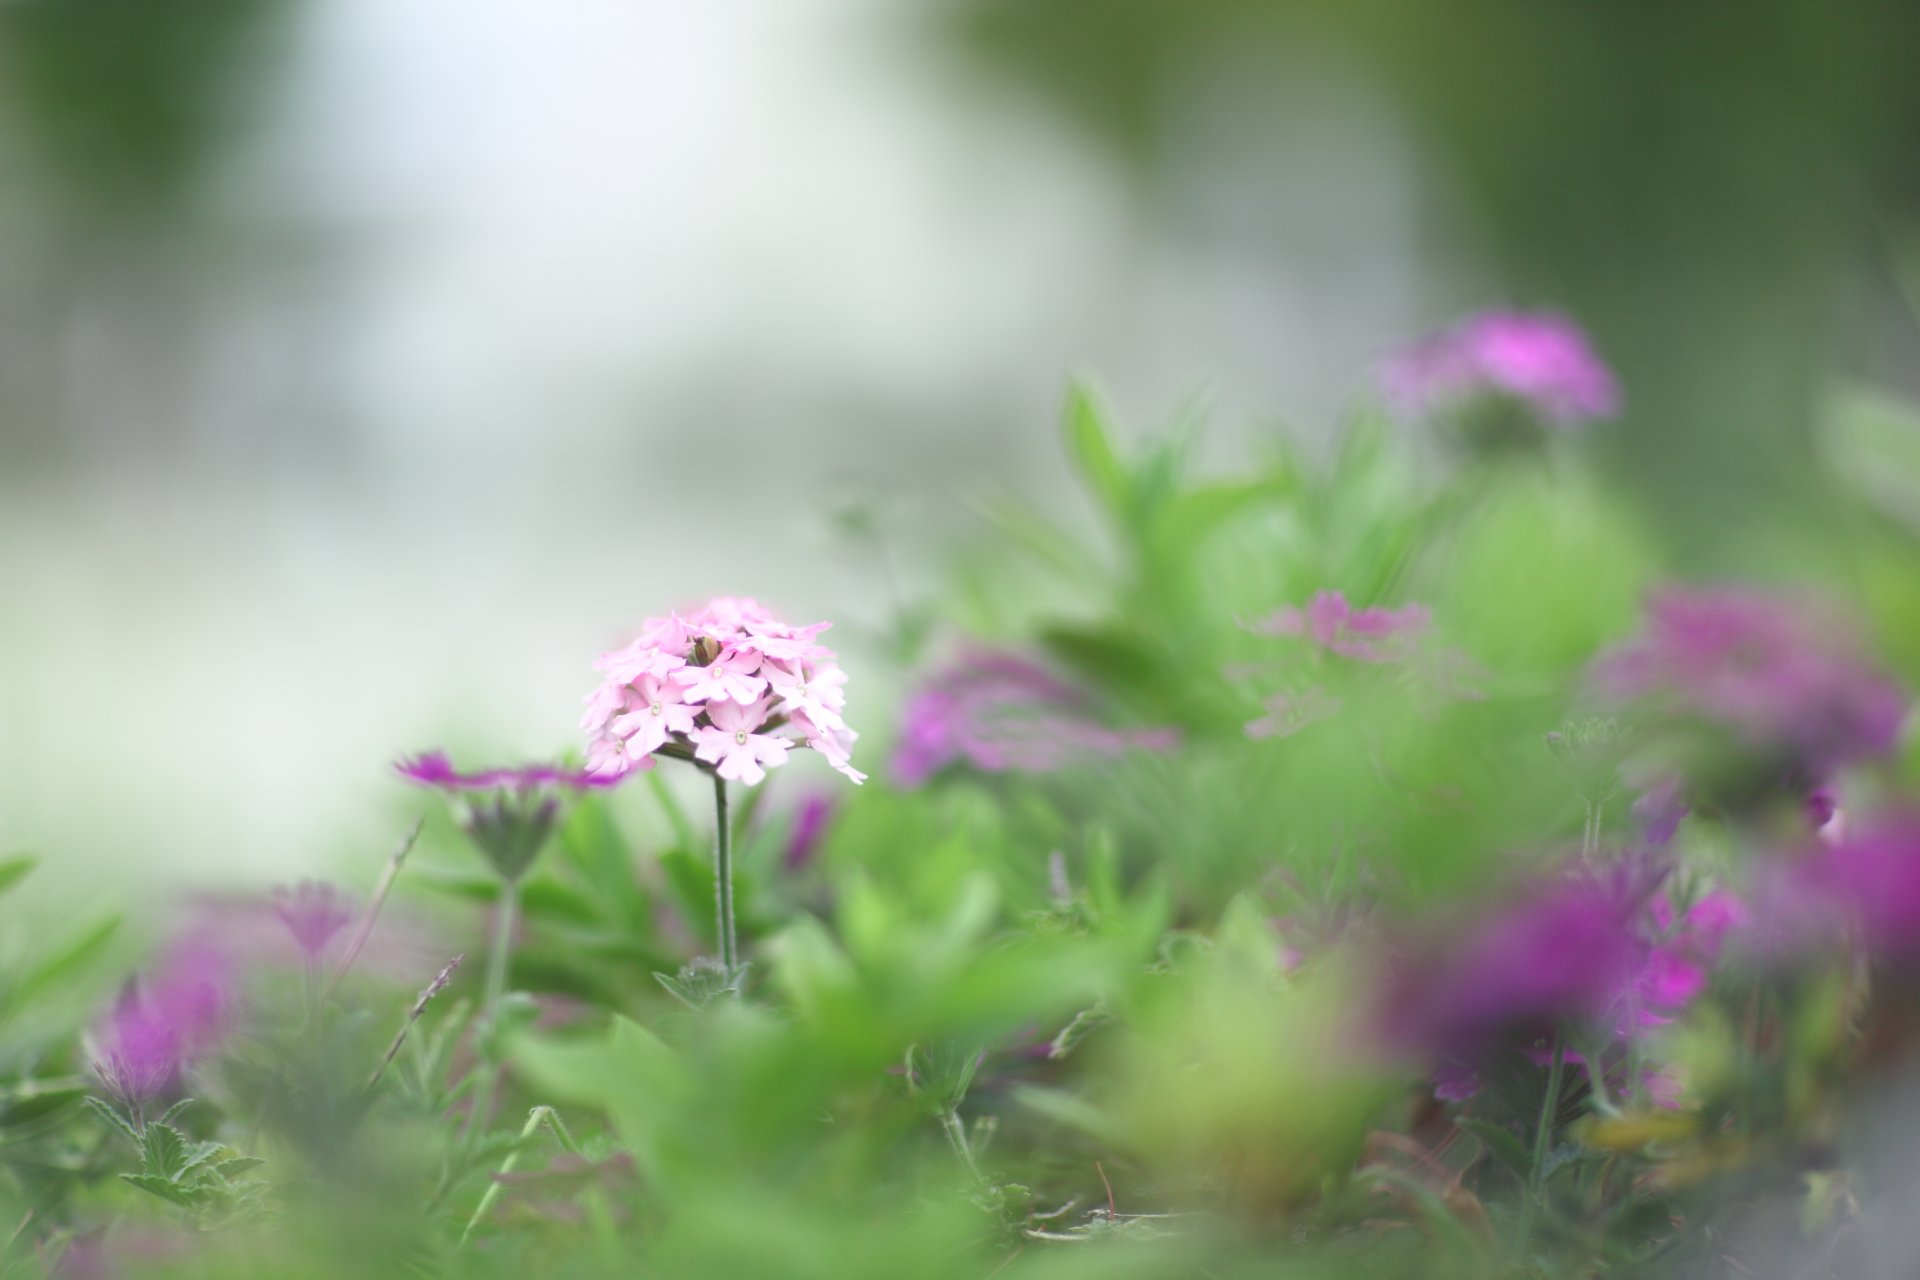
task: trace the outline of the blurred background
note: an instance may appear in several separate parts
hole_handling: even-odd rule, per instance
[[[1724,6],[1525,0],[1165,4],[1139,0],[744,0],[721,6],[602,0],[538,7],[471,0],[3,0],[0,4],[0,849],[33,849],[68,887],[230,874],[266,881],[347,856],[373,867],[394,835],[396,754],[445,742],[478,763],[571,750],[590,659],[645,615],[720,591],[757,595],[794,619],[835,618],[869,749],[886,736],[888,673],[860,658],[899,601],[925,593],[978,525],[967,500],[1001,490],[1044,502],[1065,485],[1054,425],[1068,374],[1091,375],[1135,433],[1203,407],[1220,458],[1256,450],[1267,433],[1327,434],[1386,350],[1471,308],[1503,303],[1562,308],[1586,325],[1627,388],[1626,414],[1595,434],[1594,458],[1645,510],[1676,564],[1701,572],[1767,574],[1782,530],[1815,536],[1846,511],[1807,479],[1827,421],[1871,405],[1882,448],[1920,448],[1900,403],[1919,392],[1920,7],[1903,0]],[[863,513],[879,541],[835,532]]]

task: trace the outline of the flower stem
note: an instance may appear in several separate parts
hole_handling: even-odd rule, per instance
[[[1549,1147],[1562,1082],[1564,1063],[1564,1047],[1560,1037],[1556,1032],[1541,1113],[1535,1140],[1531,1177],[1536,1193],[1544,1190],[1544,1166]]]
[[[716,926],[723,965],[730,976],[737,964],[737,946],[735,928],[732,856],[732,837],[726,781],[716,774],[714,778],[716,822]]]
[[[955,1108],[948,1107],[942,1110],[939,1117],[946,1137],[974,1181],[981,1184],[985,1181],[974,1159],[964,1126]]]
[[[491,1030],[498,1015],[499,1007],[505,993],[514,931],[521,892],[518,880],[503,880],[496,908],[495,931],[489,956],[482,1014],[482,1023]]]

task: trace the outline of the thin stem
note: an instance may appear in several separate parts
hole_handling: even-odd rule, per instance
[[[1599,841],[1600,823],[1600,805],[1590,799],[1585,799],[1586,812],[1585,823],[1583,828],[1582,847],[1582,856],[1591,857],[1597,849]]]
[[[535,1134],[542,1123],[546,1123],[564,1148],[571,1154],[578,1155],[578,1149],[550,1106],[541,1105],[533,1108],[515,1146],[506,1156],[462,1233],[460,1243],[464,1245],[476,1227],[496,1201],[504,1184],[498,1179],[514,1170],[525,1145]]]
[[[940,1120],[947,1139],[975,1182],[981,1183],[985,1181],[973,1157],[963,1124],[954,1108],[945,1108],[940,1113]]]
[[[425,819],[423,815],[412,825],[391,856],[360,923],[326,989],[326,996],[330,997],[365,945],[402,865],[414,846],[423,828]]]
[[[1554,1037],[1551,1061],[1535,1142],[1531,1176],[1536,1192],[1544,1190],[1544,1168],[1561,1089],[1564,1063],[1564,1046],[1557,1032]]]
[[[518,880],[507,880],[502,883],[497,905],[494,937],[489,957],[481,1022],[491,1030],[498,1015],[498,1010],[505,993],[513,934],[519,907],[520,887]]]
[[[418,997],[388,1048],[382,1061],[372,1074],[368,1082],[369,1089],[376,1086],[401,1049],[410,1031],[423,1014],[429,1002],[449,984],[454,970],[463,962],[463,953],[455,956],[426,988],[419,993]]]
[[[716,824],[716,924],[723,965],[730,976],[737,965],[732,857],[732,837],[726,780],[714,774]]]

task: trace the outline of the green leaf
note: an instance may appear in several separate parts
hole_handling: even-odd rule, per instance
[[[141,1145],[142,1140],[140,1135],[127,1118],[109,1103],[97,1097],[86,1097],[86,1104],[99,1116],[122,1133],[137,1146]]]
[[[122,917],[115,915],[101,920],[43,961],[24,976],[9,994],[11,1001],[26,1003],[34,996],[75,977],[104,955],[122,923]]]
[[[35,1122],[77,1103],[88,1095],[88,1086],[83,1080],[41,1081],[24,1083],[0,1096],[0,1126],[17,1127]]]
[[[222,1178],[230,1181],[236,1176],[264,1165],[266,1161],[262,1157],[248,1156],[236,1156],[217,1162],[212,1170]]]
[[[1456,1126],[1478,1139],[1487,1151],[1524,1181],[1530,1176],[1532,1162],[1530,1154],[1518,1138],[1509,1131],[1497,1125],[1482,1121],[1463,1117],[1456,1120]]]
[[[187,1143],[179,1131],[170,1125],[156,1121],[146,1125],[142,1139],[143,1159],[146,1172],[172,1180],[177,1178],[186,1166],[188,1155]]]
[[[31,855],[18,854],[0,858],[0,894],[4,894],[19,884],[37,865],[37,859]]]
[[[1105,423],[1105,415],[1087,385],[1076,381],[1069,388],[1063,423],[1065,440],[1070,458],[1103,507],[1117,519],[1124,521],[1130,507],[1130,483],[1124,467],[1112,446]]]
[[[162,1199],[187,1208],[197,1208],[206,1195],[194,1189],[184,1187],[166,1178],[144,1173],[124,1173],[120,1175],[123,1180]]]

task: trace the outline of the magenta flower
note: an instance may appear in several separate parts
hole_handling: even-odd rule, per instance
[[[1582,871],[1532,886],[1455,937],[1427,943],[1399,957],[1385,995],[1381,1025],[1388,1042],[1466,1058],[1505,1033],[1562,1018],[1606,1023],[1618,1016],[1624,993],[1633,991],[1645,969],[1649,948],[1637,926],[1662,874],[1648,865],[1636,865],[1603,875]]]
[[[1618,413],[1621,395],[1614,375],[1595,353],[1582,329],[1559,314],[1491,311],[1470,316],[1388,359],[1379,370],[1379,384],[1389,403],[1402,413],[1414,416],[1454,408],[1480,397],[1495,396],[1519,402],[1548,425],[1568,430]]]
[[[1648,600],[1646,628],[1640,636],[1598,660],[1592,677],[1601,693],[1631,706],[1656,726],[1706,731],[1716,739],[1766,763],[1778,778],[1820,779],[1837,766],[1893,750],[1907,709],[1903,692],[1871,663],[1849,629],[1809,603],[1731,588],[1664,591]]]
[[[215,1050],[230,1024],[233,1000],[232,964],[224,952],[202,941],[190,940],[172,948],[142,983],[130,984],[117,1001],[102,1032],[95,1065],[103,1084],[134,1109],[175,1089],[183,1069]]]
[[[308,880],[301,882],[291,889],[279,888],[273,892],[273,910],[310,963],[317,961],[336,934],[353,919],[354,911],[341,893],[333,885]]]
[[[1418,604],[1395,609],[1376,607],[1354,610],[1340,591],[1318,591],[1303,609],[1288,606],[1246,627],[1259,634],[1299,637],[1330,653],[1365,662],[1388,662],[1406,656],[1408,641],[1425,631],[1431,619],[1430,611]]]
[[[1007,651],[974,648],[932,674],[906,702],[900,736],[891,764],[897,781],[908,787],[920,785],[945,767],[962,763],[986,772],[1050,772],[1135,749],[1171,750],[1179,735],[1172,729],[1113,729],[1095,719],[1090,698],[1036,662]]]
[[[770,768],[784,764],[792,746],[809,746],[856,783],[865,779],[849,760],[856,734],[843,720],[846,678],[832,650],[817,641],[827,622],[790,627],[750,598],[718,597],[690,615],[648,619],[633,642],[601,656],[594,664],[605,679],[587,698],[581,726],[588,736],[588,770],[605,781],[651,768],[659,755],[701,762],[725,779],[756,785]]]
[[[837,802],[833,797],[815,792],[805,798],[792,818],[782,864],[790,871],[800,871],[812,862],[837,809]]]
[[[1877,956],[1906,963],[1920,958],[1920,810],[1895,810],[1852,825],[1847,834],[1830,844],[1822,843],[1780,859],[1763,878],[1758,922],[1767,943],[1788,949],[1855,938]]]
[[[395,770],[410,781],[442,791],[455,801],[461,828],[505,880],[517,881],[543,850],[560,816],[562,794],[612,786],[622,775],[610,772],[580,771],[542,764],[495,768],[464,773],[455,769],[444,752],[433,751],[396,763]],[[621,744],[625,740],[612,736],[608,741]]]

